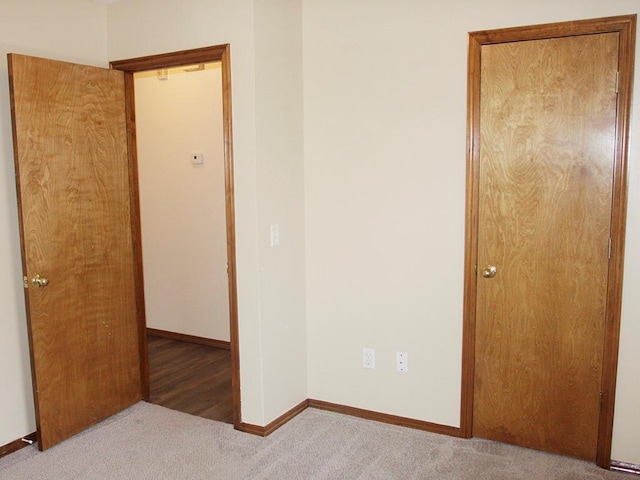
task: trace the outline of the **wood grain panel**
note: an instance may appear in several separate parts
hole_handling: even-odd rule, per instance
[[[593,460],[596,458],[606,303],[612,190],[616,132],[618,33],[601,34],[482,46],[478,244],[478,268],[491,263],[499,269],[495,279],[478,279],[477,290],[473,430],[478,436]]]
[[[124,73],[125,107],[127,126],[127,135],[129,178],[129,186],[131,214],[131,227],[133,248],[135,292],[138,330],[138,344],[140,364],[140,390],[142,399],[148,400],[150,395],[149,370],[149,362],[147,345],[146,318],[146,309],[144,293],[144,279],[142,261],[142,253],[139,194],[139,177],[137,159],[137,147],[134,103],[129,102],[129,99],[134,100],[134,81],[133,74]]]
[[[18,55],[9,56],[15,155],[20,210],[24,273],[30,279],[39,274],[48,278],[51,284],[40,288],[30,286],[26,293],[39,447],[45,449],[138,401],[140,376],[130,216],[128,165],[123,76],[120,72]]]

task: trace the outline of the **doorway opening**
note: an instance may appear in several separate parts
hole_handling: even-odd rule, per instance
[[[139,317],[143,396],[147,401],[240,426],[240,396],[236,286],[230,67],[229,44],[199,49],[113,62],[110,67],[125,72],[129,148],[131,153],[133,220],[137,265],[136,293]],[[199,100],[194,90],[209,89]]]
[[[146,318],[147,322],[150,383],[150,402],[209,419],[232,423],[232,411],[226,236],[221,62],[209,63],[134,73],[137,152]]]

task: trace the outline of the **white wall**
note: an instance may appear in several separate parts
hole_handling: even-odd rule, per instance
[[[307,397],[306,364],[304,194],[303,170],[302,99],[302,57],[301,2],[297,0],[256,0],[254,13],[256,82],[256,135],[259,251],[260,265],[260,316],[262,340],[265,410],[265,419],[274,419]],[[280,246],[271,247],[268,233],[272,223],[280,226]]]
[[[12,52],[100,66],[106,66],[106,7],[83,0],[60,0],[55,2],[14,0],[1,0],[0,5],[0,266],[0,303],[1,307],[0,328],[0,383],[2,390],[0,405],[0,445],[4,445],[35,430],[24,302],[21,280],[22,275],[17,214],[6,54]]]
[[[637,0],[558,2],[554,0],[503,0],[446,2],[375,0],[303,0],[304,109],[308,360],[309,397],[459,427],[463,280],[465,171],[467,43],[469,31],[634,13],[640,10]],[[640,205],[639,138],[632,129],[630,203],[620,362],[612,458],[640,464],[640,418],[635,411],[640,403],[640,321]],[[361,347],[376,348],[376,371],[362,369]],[[409,352],[409,374],[396,374],[394,352],[398,350]],[[633,118],[640,118],[637,100]]]
[[[186,72],[181,68],[170,69],[167,80],[158,80],[155,70],[135,75],[136,131],[138,158],[145,298],[147,327],[217,340],[229,341],[229,308],[226,266],[227,259],[226,240],[224,154],[222,118],[222,71],[220,62],[208,65],[204,70]],[[191,152],[203,154],[203,164],[191,164]]]
[[[304,318],[303,195],[301,129],[302,125],[301,108],[302,88],[299,56],[301,45],[300,27],[301,17],[299,0],[209,0],[192,0],[180,2],[169,0],[128,0],[108,5],[109,59],[114,60],[227,43],[231,45],[237,265],[242,405],[243,422],[264,425],[306,398],[305,322]],[[278,222],[281,232],[281,246],[273,249],[269,246],[269,226]],[[283,50],[266,51],[264,41]],[[273,70],[270,61],[277,62],[284,70]],[[288,19],[286,26],[280,18]]]
[[[466,26],[448,22],[450,2],[394,1],[305,1],[304,7],[305,160],[309,377],[309,397],[447,425],[459,425],[461,352],[465,182]],[[409,374],[400,374],[395,371],[395,351],[409,352]],[[376,349],[376,370],[362,369],[362,347]]]
[[[614,424],[613,447],[612,455],[615,459],[640,465],[640,416],[637,409],[640,404],[640,335],[640,186],[640,137],[638,133],[640,118],[640,55],[636,56],[636,70],[634,104],[632,111],[630,165],[629,170],[627,232],[621,332]],[[635,48],[640,53],[640,44]]]

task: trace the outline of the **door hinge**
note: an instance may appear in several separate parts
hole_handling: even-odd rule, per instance
[[[23,276],[23,286],[26,290],[28,287],[28,278],[27,276]]]
[[[604,404],[605,393],[601,391],[602,392],[599,392],[600,409],[602,409]]]
[[[616,73],[616,80],[615,93],[618,94],[619,92],[620,73],[618,70]]]
[[[608,242],[608,259],[611,259],[612,247],[612,241],[611,237],[609,237]]]

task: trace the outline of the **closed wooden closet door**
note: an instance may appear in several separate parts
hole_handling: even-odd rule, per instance
[[[591,460],[596,459],[607,291],[613,172],[615,154],[618,53],[618,33],[608,33],[481,46],[480,167],[478,221],[478,263],[473,431],[476,436]]]

